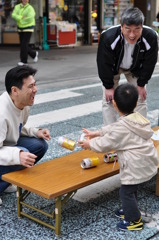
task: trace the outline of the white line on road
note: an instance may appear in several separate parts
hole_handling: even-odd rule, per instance
[[[93,113],[98,112],[102,110],[102,101],[97,101],[95,102],[94,102],[78,105],[70,107],[52,111],[34,115],[29,116],[28,122],[26,123],[27,127],[38,127],[46,124],[55,123],[62,121],[65,121],[74,118],[79,117]]]
[[[97,84],[85,85],[80,87],[68,88],[66,89],[53,92],[50,92],[41,94],[37,94],[35,97],[35,103],[33,104],[38,104],[52,101],[56,101],[59,100],[73,97],[77,97],[82,95],[84,94],[79,93],[75,93],[72,91],[83,89],[92,88],[101,86],[101,83],[99,83]]]
[[[82,93],[73,93],[73,91],[77,91],[83,89],[87,89],[91,88],[98,87],[102,86],[102,83],[95,83],[97,84],[86,85],[78,87],[69,88],[53,92],[44,93],[40,94],[37,94],[35,97],[35,101],[34,105],[37,104],[53,101],[62,100],[60,99],[65,99],[73,97],[77,97],[83,95]],[[122,83],[126,82],[125,76],[124,78],[122,75],[122,80],[121,78],[120,83]],[[153,74],[152,78],[153,77],[158,77],[159,75],[159,74]]]
[[[43,113],[29,116],[27,126],[33,126],[37,127],[42,125],[64,121],[74,118],[78,117],[85,116],[92,113],[99,112],[102,110],[102,101],[95,101],[97,102],[93,102],[74,106],[61,109]],[[70,88],[58,91],[41,94],[37,94],[35,98],[35,104],[38,104],[46,102],[54,101],[62,99],[64,99],[72,97],[77,97],[82,95],[84,94],[72,92],[82,89],[87,89],[95,87],[100,87],[102,83],[96,83],[98,84],[85,85],[83,86]],[[120,80],[123,83],[126,82],[126,78]],[[154,74],[153,77],[158,77],[159,75],[159,74]]]
[[[47,102],[55,101],[69,98],[73,97],[77,97],[82,95],[82,94],[70,92],[69,91],[65,91],[61,90],[62,91],[52,92],[51,92],[43,94],[36,95],[35,99],[35,103],[33,104],[39,104]]]

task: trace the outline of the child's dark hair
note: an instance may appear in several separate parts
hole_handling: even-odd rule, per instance
[[[38,70],[31,68],[33,67],[27,66],[18,66],[13,68],[8,71],[5,77],[5,84],[6,90],[8,93],[9,94],[11,93],[11,89],[14,85],[15,86],[20,89],[22,88],[23,84],[23,80],[31,75],[34,76],[37,71]]]
[[[134,85],[127,83],[126,84],[122,84],[117,87],[114,93],[114,99],[118,108],[120,111],[121,112],[125,114],[129,114],[133,112],[136,106],[138,99],[138,93],[137,89]]]

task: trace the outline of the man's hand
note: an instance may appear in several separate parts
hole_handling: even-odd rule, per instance
[[[37,133],[37,137],[40,138],[42,138],[46,140],[50,140],[51,138],[50,133],[48,129],[39,129]]]
[[[137,88],[140,98],[143,103],[144,99],[145,101],[147,96],[146,88],[144,87],[137,86]]]
[[[21,165],[27,167],[28,168],[32,168],[30,167],[34,166],[35,160],[37,157],[37,156],[29,152],[20,151],[20,161]]]
[[[114,88],[110,88],[112,89],[105,89],[105,98],[107,103],[111,102],[114,98]]]

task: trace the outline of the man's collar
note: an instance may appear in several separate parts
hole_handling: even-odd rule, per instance
[[[24,5],[21,3],[20,4],[20,5],[23,9],[25,7],[30,3],[28,3]]]

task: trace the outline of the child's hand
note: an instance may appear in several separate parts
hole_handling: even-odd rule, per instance
[[[89,149],[90,147],[89,140],[86,140],[78,142],[78,145],[84,149]]]
[[[100,131],[91,131],[87,129],[84,128],[82,129],[85,134],[85,136],[88,140],[89,139],[96,137],[100,135],[99,132]]]

